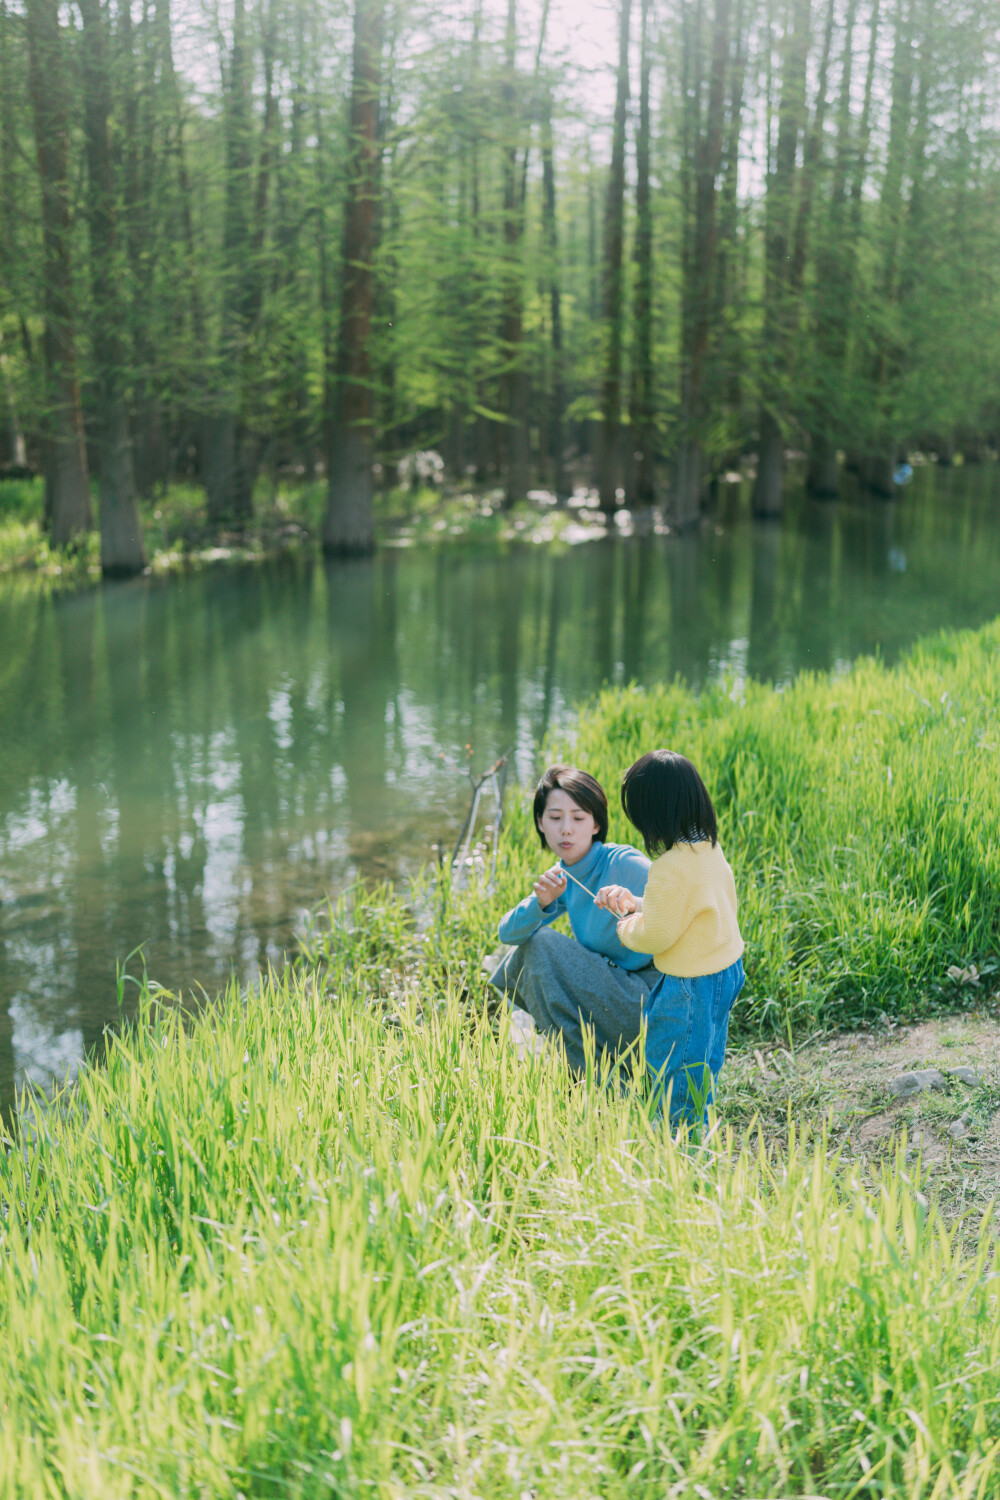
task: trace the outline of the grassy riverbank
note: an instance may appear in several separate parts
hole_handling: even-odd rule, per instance
[[[414,907],[390,889],[354,893],[318,924],[295,964],[248,996],[232,993],[195,1022],[146,993],[139,1024],[111,1043],[107,1063],[52,1103],[28,1108],[21,1137],[0,1163],[0,1407],[0,1497],[19,1497],[446,1496],[623,1497],[990,1497],[1000,1490],[1000,1322],[991,1230],[945,1220],[903,1141],[876,1165],[795,1121],[794,1093],[780,1140],[756,1130],[751,1086],[734,1066],[740,1129],[687,1148],[648,1120],[641,1094],[610,1097],[593,1079],[571,1087],[552,1055],[523,1059],[485,1017],[478,958],[492,940],[496,915],[539,862],[524,808],[513,811],[496,896],[429,884]],[[892,672],[866,661],[841,680],[802,678],[787,691],[610,693],[579,721],[572,753],[610,780],[640,747],[680,744],[701,764],[720,805],[726,847],[738,870],[749,949],[750,993],[738,1025],[761,1036],[878,1012],[945,1008],[978,991],[946,975],[949,962],[985,973],[997,947],[1000,625],[924,644]]]
[[[205,517],[205,494],[200,486],[179,482],[139,505],[150,570],[158,573],[227,560],[252,560],[297,547],[318,547],[326,496],[323,482],[274,484],[262,481],[257,486],[253,519],[244,525],[209,527]],[[560,508],[540,499],[504,509],[501,492],[460,492],[435,486],[395,487],[376,491],[375,518],[378,539],[394,546],[446,542],[461,538],[493,542],[574,540],[581,540],[588,528],[598,535],[604,531],[599,512]],[[100,576],[99,534],[95,529],[73,548],[51,548],[43,524],[44,485],[41,479],[0,481],[0,576],[24,571],[73,585]]]
[[[453,1001],[400,1009],[391,1028],[347,986],[333,1005],[302,970],[240,1002],[235,995],[186,1033],[174,1012],[126,1037],[59,1107],[43,1111],[0,1172],[5,1211],[0,1268],[1,1495],[15,1497],[324,1495],[542,1497],[783,1496],[990,1496],[1000,1481],[1000,1323],[989,1233],[976,1254],[964,1255],[899,1161],[875,1176],[839,1166],[819,1140],[793,1138],[779,1156],[720,1134],[697,1151],[684,1150],[647,1121],[639,1098],[611,1099],[591,1084],[571,1088],[551,1057],[527,1062]]]
[[[972,965],[982,975],[996,975],[1000,936],[1000,621],[978,631],[948,634],[918,644],[895,668],[864,659],[841,677],[800,674],[784,692],[755,683],[714,687],[696,696],[680,682],[651,691],[610,690],[581,715],[574,731],[550,753],[574,758],[612,788],[636,755],[659,744],[682,749],[698,764],[719,810],[722,842],[736,873],[747,954],[748,991],[738,1013],[744,1031],[795,1033],[875,1019],[881,1011],[902,1018],[968,1002]],[[490,917],[522,892],[540,856],[526,807],[512,818],[499,894]],[[616,808],[609,836],[629,840],[631,831]]]

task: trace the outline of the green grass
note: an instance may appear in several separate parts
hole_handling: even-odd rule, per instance
[[[496,894],[426,878],[413,891],[355,890],[318,918],[295,963],[247,996],[232,991],[200,1018],[185,1017],[167,994],[144,991],[138,1020],[110,1043],[107,1062],[51,1101],[32,1101],[0,1168],[0,1498],[352,1497],[564,1500],[827,1496],[831,1500],[990,1500],[1000,1494],[1000,1309],[990,1224],[946,1223],[907,1157],[905,1140],[877,1167],[840,1157],[827,1135],[803,1132],[794,1115],[811,1111],[810,1079],[789,1073],[789,1115],[777,1145],[747,1117],[695,1146],[650,1120],[641,1090],[618,1096],[593,1076],[572,1085],[552,1054],[522,1060],[486,1014],[479,958],[495,941],[495,920],[540,864],[525,806],[512,810]],[[639,750],[670,743],[695,758],[717,800],[741,898],[752,997],[737,1013],[744,1032],[792,1031],[874,1013],[963,1004],[970,994],[945,976],[949,962],[986,971],[998,945],[1000,624],[922,644],[895,670],[867,661],[839,680],[801,677],[789,690],[610,692],[580,718],[568,750],[610,784]]]
[[[199,484],[179,480],[140,501],[139,508],[147,554],[152,570],[160,573],[228,556],[243,560],[319,540],[326,501],[326,485],[322,479],[305,482],[261,476],[256,486],[253,519],[239,525],[208,525],[205,492]],[[398,486],[376,490],[374,501],[376,532],[381,538],[398,544],[449,542],[457,537],[498,545],[514,540],[558,542],[568,526],[580,523],[578,513],[525,502],[505,511],[495,491],[486,496],[425,485],[414,489]],[[51,549],[43,525],[44,482],[40,479],[0,482],[0,574],[24,571],[69,584],[100,575],[99,537],[95,528],[76,547]],[[98,507],[96,482],[91,484],[95,517]]]
[[[903,1017],[967,1005],[976,993],[948,978],[947,968],[975,962],[995,987],[1000,924],[1000,620],[978,631],[949,634],[922,642],[894,669],[865,658],[839,678],[803,673],[784,692],[756,683],[717,686],[696,695],[680,682],[650,691],[610,689],[581,714],[572,732],[547,748],[551,758],[570,758],[602,779],[613,804],[610,838],[630,842],[635,836],[616,805],[621,772],[641,753],[662,745],[684,752],[699,766],[719,813],[721,842],[736,874],[748,980],[736,1020],[745,1032],[803,1035],[813,1028],[871,1020],[883,1011]],[[475,921],[476,942],[488,941],[494,918],[528,890],[542,859],[524,801],[511,816],[498,895]]]
[[[167,1009],[113,1043],[107,1065],[33,1117],[25,1139],[0,1168],[4,1218],[0,1264],[0,1495],[14,1497],[455,1496],[618,1497],[772,1496],[986,1497],[1000,1486],[1000,1323],[989,1233],[970,1257],[922,1200],[901,1162],[865,1181],[829,1157],[823,1140],[797,1138],[776,1158],[752,1135],[685,1147],[648,1121],[638,1096],[610,1097],[594,1081],[571,1087],[551,1057],[526,1062],[451,999],[411,995],[389,1028],[349,981],[331,998],[305,964],[242,1001],[234,994],[188,1029]],[[368,938],[341,927],[344,956],[367,963]]]
[[[0,480],[0,574],[28,570],[53,578],[64,578],[69,581],[82,579],[99,566],[99,544],[96,532],[92,532],[76,547],[58,550],[50,547],[42,522],[44,502],[44,481],[39,478],[28,480]]]

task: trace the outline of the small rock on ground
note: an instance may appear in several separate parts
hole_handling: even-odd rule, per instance
[[[975,1068],[964,1066],[949,1069],[949,1076],[972,1088],[978,1088],[983,1086],[983,1080]]]
[[[947,1130],[947,1134],[954,1139],[960,1139],[968,1133],[969,1129],[973,1122],[973,1116],[968,1112],[964,1112],[961,1116],[950,1125]]]
[[[925,1069],[900,1074],[889,1083],[889,1092],[899,1097],[906,1097],[932,1089],[942,1089],[945,1085],[945,1078],[942,1072],[937,1069]]]

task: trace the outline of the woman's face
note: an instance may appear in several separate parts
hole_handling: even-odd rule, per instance
[[[538,825],[550,849],[558,855],[566,865],[575,864],[588,853],[598,832],[596,820],[563,790],[556,788],[549,792],[544,810]]]

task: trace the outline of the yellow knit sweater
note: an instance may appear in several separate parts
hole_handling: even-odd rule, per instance
[[[665,974],[686,978],[716,973],[732,965],[743,954],[744,946],[737,922],[737,900],[733,874],[719,847],[706,840],[694,843],[678,843],[654,861],[650,869],[641,911],[618,922],[618,937],[632,951],[652,954],[655,966]]]

